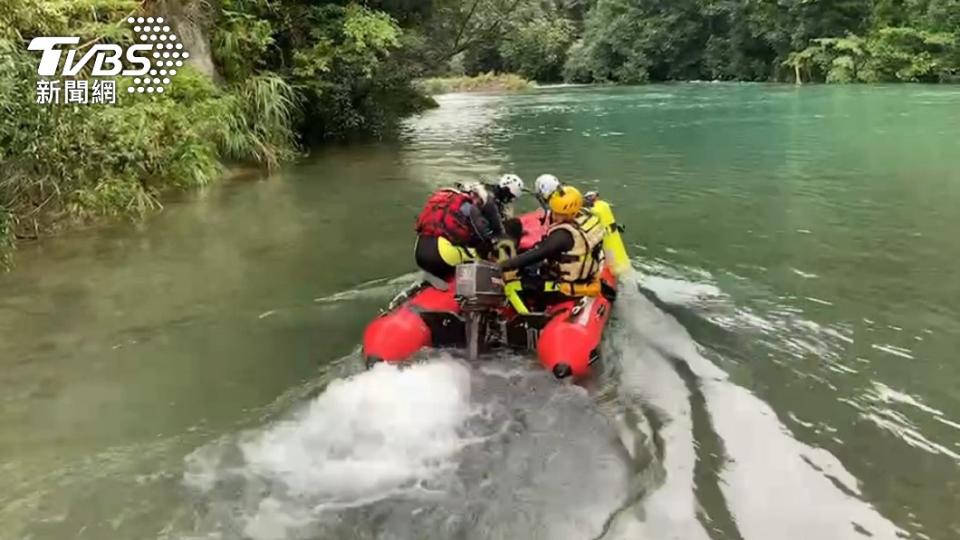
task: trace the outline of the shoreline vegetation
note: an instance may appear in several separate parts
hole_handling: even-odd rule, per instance
[[[782,4],[737,0],[392,0],[224,0],[214,3],[199,0],[0,0],[0,222],[0,268],[9,267],[17,241],[38,239],[76,224],[144,217],[159,210],[166,194],[218,182],[224,169],[239,166],[272,170],[316,145],[334,141],[392,138],[400,119],[438,105],[429,95],[450,92],[515,91],[554,83],[617,84],[699,80],[808,83],[905,82],[957,82],[960,78],[960,0],[797,2]],[[77,36],[85,49],[95,43],[130,45],[137,40],[126,20],[130,16],[164,16],[192,56],[163,95],[127,94],[130,79],[117,79],[117,105],[56,106],[36,104],[38,54],[26,50],[32,37]],[[85,68],[75,78],[90,78]]]
[[[510,73],[499,73],[490,72],[471,76],[436,77],[415,81],[415,86],[428,95],[440,95],[450,93],[493,92],[515,92],[537,88],[537,83],[526,79],[516,74]]]

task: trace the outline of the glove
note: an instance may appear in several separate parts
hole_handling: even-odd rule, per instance
[[[601,280],[601,293],[604,298],[611,302],[615,302],[617,298],[617,290],[609,285],[606,281]]]
[[[522,289],[528,291],[542,291],[545,286],[545,281],[539,274],[525,273],[521,278]]]
[[[490,239],[482,239],[478,244],[476,250],[481,259],[492,262],[496,262],[496,251],[492,242]]]

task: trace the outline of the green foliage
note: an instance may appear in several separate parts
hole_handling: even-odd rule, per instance
[[[15,216],[10,209],[0,204],[0,269],[7,268],[11,265],[12,253],[15,247]]]
[[[690,51],[698,51],[703,21],[696,11],[696,4],[690,0],[599,0],[587,19],[582,43],[571,53],[566,70],[568,78],[580,82],[589,81],[631,83],[641,83],[653,79],[689,78],[696,75],[696,58]]]
[[[426,55],[431,63],[437,66],[441,66],[458,54],[466,52],[468,56],[477,53],[479,49],[487,48],[492,51],[498,50],[501,39],[512,31],[517,14],[524,8],[531,8],[538,3],[528,0],[435,0],[432,4],[432,11],[424,27],[424,33],[430,37],[431,43]],[[480,64],[475,68],[482,69]]]
[[[112,40],[131,37],[129,28],[122,21],[129,14],[139,9],[140,3],[135,0],[78,0],[74,1],[58,0],[33,1],[15,0],[0,0],[0,38],[19,39],[43,35],[65,35],[68,29],[71,35],[79,36],[82,40],[103,39]]]
[[[574,38],[574,28],[572,22],[563,18],[548,19],[538,18],[519,27],[513,35],[506,39],[500,49],[507,70],[517,73],[529,79],[541,81],[555,81],[561,79],[567,52]]]
[[[310,140],[348,137],[362,133],[380,135],[388,131],[398,111],[396,96],[411,94],[410,77],[402,72],[402,68],[390,61],[390,53],[399,46],[401,33],[395,21],[384,13],[376,12],[354,4],[345,7],[329,5],[307,11],[306,22],[314,28],[311,32],[315,41],[308,47],[293,50],[294,66],[291,76],[292,83],[305,100],[300,130]]]
[[[867,41],[868,58],[865,63],[864,81],[937,82],[959,72],[960,58],[957,35],[952,33],[929,32],[903,27],[891,27],[880,30]]]
[[[843,38],[824,38],[813,40],[813,44],[802,51],[791,54],[785,63],[806,74],[808,80],[823,80],[830,83],[871,82],[937,82],[948,79],[958,72],[958,36],[948,33],[932,33],[905,27],[882,28],[865,39],[851,34]]]
[[[601,82],[595,77],[591,68],[592,52],[581,38],[573,43],[567,53],[567,58],[563,70],[563,80],[570,82],[578,83]]]
[[[491,40],[491,41],[474,45],[461,54],[463,58],[464,72],[467,76],[478,75],[488,72],[501,72],[505,70],[504,62],[499,41]]]
[[[270,71],[276,81],[284,81],[293,91],[285,100],[296,104],[298,114],[290,118],[297,136],[305,142],[348,137],[363,134],[383,135],[388,132],[401,115],[428,105],[425,97],[417,93],[411,84],[414,74],[409,64],[393,56],[407,42],[397,20],[388,14],[356,3],[329,2],[317,4],[296,1],[262,0],[257,1],[229,0],[225,5],[228,10],[214,32],[213,55],[227,82],[237,84]]]
[[[25,11],[5,11],[5,22],[19,21],[16,29],[5,27],[0,43],[0,104],[5,121],[0,124],[0,158],[5,172],[0,180],[0,258],[8,257],[16,237],[33,238],[72,223],[104,218],[141,217],[160,208],[163,192],[205,185],[218,176],[223,161],[255,162],[271,168],[290,156],[294,147],[293,120],[295,105],[293,88],[280,78],[266,73],[246,78],[243,82],[221,87],[186,65],[165,95],[128,95],[121,80],[117,106],[91,105],[61,106],[35,104],[36,57],[26,52],[25,41],[43,33],[78,35],[89,41],[124,39],[114,22],[136,12],[120,10],[133,7],[129,2],[101,2],[82,15],[83,3],[44,2],[34,5],[19,4]]]
[[[9,252],[7,242],[18,235],[32,237],[71,222],[103,217],[142,216],[158,208],[164,191],[204,185],[218,176],[224,162],[252,162],[271,168],[294,156],[297,145],[314,140],[388,133],[402,116],[436,104],[413,86],[429,40],[416,30],[405,34],[398,21],[425,26],[431,11],[420,2],[389,0],[361,4],[357,2],[289,0],[227,0],[203,5],[216,81],[184,66],[166,93],[154,96],[128,96],[121,87],[118,106],[51,107],[34,104],[36,58],[25,51],[24,41],[39,35],[79,35],[83,43],[106,42],[124,43],[134,39],[124,21],[129,15],[142,14],[145,4],[135,0],[43,0],[36,2],[0,0],[0,93],[5,121],[0,126],[0,154],[5,174],[0,180],[0,254]]]
[[[272,74],[260,74],[234,86],[224,99],[228,100],[229,106],[221,108],[228,124],[217,124],[216,136],[224,156],[236,160],[244,160],[252,158],[256,161],[273,167],[292,156],[291,150],[294,146],[293,118],[296,107],[294,89],[281,78]]]
[[[542,81],[560,80],[568,50],[582,29],[583,15],[594,0],[436,0],[430,3],[431,9],[416,32],[428,36],[417,53],[425,75],[442,76],[478,75],[483,73],[513,71],[525,77]]]
[[[356,55],[367,55],[363,58],[370,63],[374,62],[379,58],[379,54],[398,46],[400,30],[395,21],[388,15],[384,13],[370,10],[356,4],[350,4],[346,9],[343,23],[344,43],[344,50]]]
[[[822,38],[813,40],[814,44],[801,51],[791,53],[783,63],[795,69],[795,73],[801,74],[800,79],[806,74],[806,79],[823,79],[831,83],[849,83],[858,80],[858,73],[862,70],[865,52],[865,44],[863,39],[853,34],[843,38]]]
[[[310,84],[312,78],[336,77],[338,70],[351,71],[363,77],[370,77],[390,51],[398,46],[401,32],[394,20],[384,13],[372,11],[354,3],[347,6],[328,5],[307,9],[304,14],[305,18],[302,22],[306,27],[290,29],[295,43],[301,42],[310,46],[294,46],[292,50],[295,64],[292,74],[304,84]]]
[[[238,80],[253,73],[255,69],[263,67],[265,57],[270,47],[274,45],[273,27],[270,21],[239,10],[246,3],[241,0],[229,0],[224,3],[221,22],[213,30],[212,45],[215,59],[226,78],[230,80]]]
[[[447,77],[426,79],[418,82],[420,89],[428,94],[435,95],[458,92],[499,91],[519,91],[528,89],[533,87],[533,83],[515,74],[497,74],[490,72],[474,76]]]
[[[699,2],[656,0],[599,0],[586,18],[583,36],[569,51],[564,77],[575,82],[608,81],[627,83],[672,79],[801,80],[837,83],[891,81],[934,82],[956,78],[960,62],[956,45],[960,31],[960,0],[925,0],[921,2],[899,2],[891,0],[848,0],[789,2],[761,2],[750,0],[703,0]]]

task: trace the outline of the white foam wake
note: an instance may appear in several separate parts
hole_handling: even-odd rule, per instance
[[[244,457],[254,473],[281,481],[293,494],[307,494],[338,502],[365,499],[382,492],[394,490],[410,480],[431,477],[458,447],[459,439],[457,429],[467,416],[469,407],[469,374],[466,368],[452,362],[436,362],[406,370],[381,365],[352,379],[334,382],[298,416],[278,424],[257,439],[242,445]]]
[[[262,494],[250,496],[260,499],[253,512],[244,511],[244,536],[257,540],[293,538],[292,530],[316,523],[324,511],[365,505],[406,492],[423,491],[423,484],[450,470],[465,441],[459,430],[471,412],[469,367],[450,359],[441,359],[402,370],[384,364],[350,378],[331,382],[324,392],[297,413],[264,430],[248,434],[239,445],[242,462],[231,468],[224,467],[225,453],[222,448],[202,448],[188,459],[187,484],[208,492],[218,483],[229,482],[232,473],[248,491],[255,485]]]
[[[616,308],[620,325],[610,336],[613,348],[618,351],[623,393],[638,397],[650,408],[655,410],[660,422],[658,434],[663,443],[662,469],[661,478],[641,503],[642,519],[628,513],[619,518],[604,538],[611,540],[677,538],[688,540],[707,540],[709,536],[698,519],[699,504],[696,498],[694,479],[694,467],[697,460],[689,393],[684,382],[667,360],[637,329],[638,302],[645,301],[639,293],[634,275],[626,275],[623,280]]]
[[[699,346],[677,321],[660,310],[640,294],[631,294],[636,285],[627,283],[628,292],[617,302],[620,315],[632,329],[656,350],[685,362],[696,376],[712,424],[726,451],[727,462],[720,472],[720,488],[744,540],[761,539],[851,538],[865,530],[875,538],[896,538],[904,532],[860,498],[857,479],[847,471],[839,460],[827,451],[809,446],[793,438],[771,407],[744,388],[729,381],[726,373],[702,355]],[[681,433],[689,427],[689,404],[677,399],[686,393],[675,380],[661,381],[663,390],[657,392],[648,379],[659,371],[646,364],[647,375],[638,372],[638,381],[627,381],[628,369],[624,367],[625,385],[646,390],[652,405],[664,409],[674,425],[675,443],[671,450],[669,428],[665,429],[667,476],[679,477],[672,499],[684,503],[672,507],[682,520],[660,518],[676,524],[681,535],[688,533],[691,500],[680,491],[683,485],[691,485],[690,438]],[[678,451],[682,457],[671,466],[669,453]],[[647,503],[648,511],[655,509],[657,498],[652,496]],[[655,515],[648,515],[648,522],[654,521]],[[664,487],[672,488],[669,479]]]

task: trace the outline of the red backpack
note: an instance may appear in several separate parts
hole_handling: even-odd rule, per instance
[[[474,203],[473,198],[465,193],[450,189],[442,189],[431,195],[427,200],[423,209],[417,218],[415,231],[420,235],[435,237],[444,237],[456,244],[464,245],[469,243],[472,238],[472,231],[465,218],[461,215],[460,210],[464,203]]]

